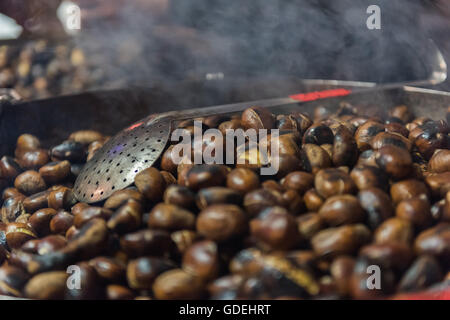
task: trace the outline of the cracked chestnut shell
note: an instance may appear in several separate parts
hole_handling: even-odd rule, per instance
[[[262,129],[273,129],[275,126],[275,118],[272,113],[265,108],[260,107],[256,106],[247,109],[242,113],[241,120],[242,125],[246,129],[253,129],[257,130]]]

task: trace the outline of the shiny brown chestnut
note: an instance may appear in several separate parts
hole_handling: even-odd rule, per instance
[[[317,255],[326,258],[334,258],[340,255],[347,254],[353,254],[363,245],[367,243],[370,239],[371,234],[369,229],[365,226],[361,224],[356,224],[354,225],[346,225],[339,227],[324,229],[315,234],[311,240],[311,244],[314,251]]]
[[[342,170],[334,168],[327,168],[319,171],[316,175],[314,179],[314,184],[315,188],[320,195],[325,198],[330,197],[334,195],[345,194],[351,194],[356,190],[355,185],[349,175]]]
[[[257,130],[262,129],[273,129],[275,126],[275,118],[272,113],[265,108],[256,106],[254,107],[248,108],[242,113],[241,120],[242,126],[246,129],[253,129]]]
[[[175,268],[175,264],[169,260],[160,258],[148,257],[142,257],[135,260],[129,262],[126,270],[128,285],[133,289],[142,290],[151,289],[154,282],[157,277],[162,273],[171,269]]]
[[[98,276],[103,280],[107,282],[114,283],[120,283],[125,277],[126,270],[126,266],[119,260],[108,257],[103,256],[99,256],[92,259],[87,263],[94,268]]]
[[[389,183],[388,178],[384,171],[377,167],[366,165],[357,166],[352,169],[350,176],[358,189],[362,190],[374,187],[384,190],[388,187]]]
[[[226,181],[226,177],[229,171],[229,168],[223,165],[208,165],[204,164],[202,165],[194,165],[187,173],[187,177],[186,186],[195,191],[204,188],[216,186],[223,186]]]
[[[328,144],[333,144],[334,136],[332,131],[328,126],[323,123],[316,123],[309,126],[309,127],[306,131],[303,136],[302,143],[305,144],[313,144],[317,145]]]
[[[177,230],[179,231],[172,232],[170,236],[176,247],[179,254],[184,254],[189,247],[195,242],[200,239],[200,236],[195,231],[189,230]]]
[[[398,292],[410,292],[423,290],[442,280],[443,276],[442,268],[437,260],[433,256],[427,255],[422,255],[417,258],[405,272],[400,280],[398,288]]]
[[[5,201],[10,198],[25,199],[25,195],[23,195],[20,191],[13,187],[8,187],[10,188],[5,188],[3,191],[1,199],[4,201]],[[5,180],[5,186],[7,182]],[[3,179],[2,181],[4,181]]]
[[[310,240],[316,233],[325,228],[326,225],[324,220],[319,214],[315,213],[308,213],[299,216],[296,218],[299,234],[302,240]]]
[[[410,110],[406,105],[398,105],[391,109],[389,112],[390,115],[399,119],[404,123],[408,123],[409,122],[413,119],[413,115]]]
[[[142,222],[142,207],[141,203],[133,199],[130,199],[121,206],[114,212],[107,222],[107,227],[117,233],[122,234],[133,231],[137,229],[141,226]]]
[[[306,207],[309,211],[316,212],[319,210],[325,200],[322,196],[319,195],[317,191],[313,188],[307,191],[304,195],[304,200]]]
[[[22,289],[28,280],[29,276],[25,271],[20,268],[6,264],[3,264],[0,268],[0,294],[15,297],[20,297],[21,295]]]
[[[141,193],[148,199],[154,202],[158,202],[162,199],[163,193],[166,186],[165,181],[161,174],[155,167],[150,167],[142,171],[137,174],[134,180],[136,186]]]
[[[72,133],[70,135],[68,139],[86,145],[88,145],[96,141],[100,141],[104,139],[104,137],[100,132],[93,130],[80,130]]]
[[[358,199],[362,207],[366,213],[366,222],[369,227],[373,230],[379,226],[382,222],[394,215],[394,208],[387,193],[380,189],[376,188],[370,188],[363,190],[358,193]]]
[[[177,165],[173,159],[172,150],[173,152],[174,145],[172,145],[167,148],[167,149],[163,154],[161,158],[161,163],[160,165],[162,170],[164,170],[170,172],[174,174],[177,172]]]
[[[371,120],[370,120],[359,126],[355,133],[355,139],[359,150],[362,151],[368,150],[370,147],[370,143],[373,137],[374,137],[379,133],[384,131],[385,129],[384,125],[378,122]]]
[[[330,266],[330,272],[335,282],[340,295],[344,296],[348,296],[350,292],[350,279],[353,273],[354,268],[355,264],[355,259],[352,257],[343,255],[334,259]]]
[[[447,265],[449,265],[450,261],[450,223],[443,222],[436,225],[421,232],[415,239],[414,248],[417,254],[429,254],[434,256]]]
[[[309,117],[309,116],[303,113],[298,112],[294,112],[289,115],[291,116],[296,120],[297,124],[297,130],[302,134],[304,134],[307,129],[311,126],[313,122],[312,121]]]
[[[227,275],[219,278],[210,283],[207,288],[210,295],[213,300],[227,293],[237,291],[244,281],[244,277],[240,275]]]
[[[18,149],[25,150],[34,150],[40,148],[41,144],[39,140],[36,136],[29,134],[23,134],[18,137],[16,144],[16,148]]]
[[[170,204],[178,206],[189,210],[195,208],[195,195],[188,187],[176,185],[170,185],[164,192],[163,199],[166,204]]]
[[[5,156],[3,156],[0,160],[0,178],[5,179],[11,180],[16,178],[22,171],[22,169],[18,163],[11,157]]]
[[[86,203],[80,202],[71,207],[70,213],[73,215],[76,215],[80,213],[86,208],[91,207]]]
[[[28,222],[29,224],[36,233],[41,237],[49,234],[50,232],[50,223],[53,218],[57,213],[55,209],[49,208],[45,208],[37,211],[32,214]]]
[[[162,256],[173,251],[174,244],[170,234],[166,231],[160,230],[143,229],[135,232],[125,234],[120,239],[120,247],[131,258],[148,255],[151,256]]]
[[[214,241],[208,240],[197,242],[195,243],[187,249],[183,256],[182,262],[182,266],[183,270],[196,276],[200,278],[205,281],[208,281],[214,279],[218,276],[220,269],[220,262],[219,253],[217,245]]]
[[[323,144],[319,146],[326,151],[330,158],[331,159],[332,159],[333,153],[333,145],[331,144]]]
[[[377,167],[376,160],[375,162],[376,155],[377,153],[373,150],[371,148],[360,153],[356,166],[372,166]]]
[[[70,240],[76,237],[80,232],[80,230],[73,225],[66,230],[65,237],[69,240]]]
[[[113,214],[114,213],[110,210],[102,207],[90,206],[89,206],[73,215],[73,223],[76,228],[79,228],[89,221],[95,218],[100,218],[104,220],[108,220]]]
[[[22,173],[17,176],[14,182],[14,187],[24,194],[29,195],[37,193],[46,189],[46,184],[44,180],[38,172],[31,170]]]
[[[127,287],[115,284],[109,284],[111,285],[107,285],[105,289],[105,293],[106,299],[111,300],[129,300],[134,299],[135,295],[132,290],[128,289]]]
[[[397,242],[401,243],[410,244],[412,240],[414,235],[414,231],[413,224],[408,220],[397,217],[393,217],[386,220],[378,226],[374,233],[374,243],[382,243]]]
[[[64,271],[49,271],[51,272],[46,272],[36,275],[29,280],[24,289],[25,297],[32,299],[46,300],[59,299],[63,299],[65,295],[65,291],[67,286],[66,282],[69,274]]]
[[[447,192],[450,191],[450,172],[445,172],[443,173],[433,173],[429,174],[425,177],[425,181],[427,185],[431,191],[432,196],[437,197],[444,197]]]
[[[14,222],[17,218],[23,214],[27,213],[26,212],[23,205],[23,199],[25,198],[18,196],[20,197],[13,197],[6,199],[1,208],[1,219],[3,223],[5,223]]]
[[[253,238],[264,247],[270,250],[286,250],[291,248],[297,244],[300,239],[297,224],[295,218],[287,212],[287,210],[281,207],[268,207],[259,213],[258,216],[250,221],[250,230]]]
[[[199,299],[204,295],[205,291],[204,285],[201,279],[181,269],[172,269],[161,274],[156,278],[152,287],[154,294],[157,299],[169,300],[192,299]]]
[[[433,220],[430,209],[430,205],[428,200],[425,196],[421,196],[416,198],[408,199],[402,201],[397,205],[396,212],[396,216],[407,220],[411,222],[417,230],[422,230],[428,227],[432,224]]]
[[[137,190],[133,188],[129,188],[125,189],[116,191],[105,201],[104,206],[106,208],[112,210],[116,209],[125,203],[127,200],[132,199],[136,200],[138,202],[142,202],[144,201],[144,197],[142,193]]]
[[[450,171],[450,150],[446,149],[439,149],[437,150],[436,150],[431,158],[428,163],[428,169],[432,172],[439,173],[443,172]]]
[[[150,213],[148,221],[148,227],[153,228],[168,230],[193,229],[195,225],[195,217],[193,213],[187,210],[177,206],[169,204],[161,203],[153,208]]]
[[[412,248],[408,245],[404,243],[398,242],[393,242],[391,243],[384,243],[370,244],[362,247],[359,253],[359,257],[365,258],[365,259],[374,264],[388,269],[392,269],[400,271],[404,271],[410,264],[414,256]]]
[[[198,216],[196,223],[198,233],[208,239],[219,242],[223,242],[241,235],[247,228],[247,220],[243,211],[237,205],[223,204],[219,204],[210,206],[202,210]]]
[[[50,229],[51,233],[56,234],[60,234],[64,235],[67,231],[73,224],[74,216],[68,212],[64,211],[60,211],[51,219],[50,224]]]
[[[297,215],[301,214],[306,211],[305,210],[305,206],[303,198],[297,191],[293,190],[287,190],[282,194],[282,198],[284,203],[284,207],[293,215]]]
[[[71,165],[69,161],[65,160],[58,162],[52,162],[48,163],[40,168],[39,172],[45,181],[49,184],[55,184],[63,181],[70,175],[71,171]]]
[[[281,184],[275,180],[271,179],[267,180],[266,180],[260,184],[263,189],[275,190],[274,191],[281,193],[282,193],[286,190],[281,186]]]
[[[410,140],[401,135],[396,133],[381,132],[371,139],[370,144],[372,149],[377,150],[384,146],[391,145],[408,150],[410,152],[412,148],[412,144]]]
[[[276,118],[276,128],[282,130],[288,130],[297,131],[298,129],[298,124],[294,116],[290,115],[278,115]]]
[[[49,207],[57,210],[60,209],[65,209],[67,210],[77,203],[77,200],[73,191],[71,188],[64,187],[60,187],[55,190],[50,191],[48,197],[48,205]]]
[[[224,187],[211,187],[209,188],[205,188],[200,190],[197,194],[196,201],[197,207],[201,210],[211,205],[216,204],[229,204],[242,205],[242,194],[232,189]]]
[[[376,158],[376,162],[380,168],[386,172],[392,179],[398,180],[406,177],[412,170],[412,161],[410,153],[405,149],[401,148],[391,145],[387,145],[382,147],[377,151]]]
[[[314,177],[313,175],[307,172],[299,171],[294,171],[285,176],[281,181],[282,186],[286,189],[296,190],[299,194],[303,194],[308,190],[313,187]]]
[[[84,147],[81,143],[71,140],[67,140],[51,149],[51,157],[53,161],[58,161],[67,160],[73,163],[81,163],[85,161],[87,155]]]
[[[255,216],[262,210],[268,207],[275,206],[283,206],[284,202],[283,197],[281,193],[273,189],[258,189],[253,191],[246,194],[244,198],[243,205],[246,211],[251,217]]]
[[[339,125],[335,132],[334,137],[332,151],[332,161],[335,166],[353,166],[358,158],[358,148],[356,142],[352,133],[347,127],[343,125]]]
[[[44,208],[48,206],[48,197],[49,193],[47,190],[32,195],[28,197],[23,200],[23,205],[26,211],[32,213],[40,209]]]
[[[170,186],[171,185],[177,184],[177,180],[173,174],[167,171],[160,171],[161,174],[165,182],[166,186]]]
[[[390,122],[390,123],[385,124],[385,131],[389,133],[395,133],[400,134],[405,137],[408,138],[409,132],[407,128],[402,124],[394,122]]]
[[[317,145],[311,144],[306,144],[302,146],[301,154],[301,158],[302,167],[305,171],[310,172],[314,174],[321,170],[321,169],[331,167],[332,161],[328,153],[324,149]]]
[[[19,158],[18,156],[18,163],[19,161],[21,167],[25,169],[36,169],[36,170],[43,166],[49,162],[49,155],[47,150],[43,149],[38,149],[34,150],[29,150],[22,152]]]
[[[278,171],[275,176],[276,179],[281,179],[291,172],[300,170],[302,169],[301,164],[301,162],[297,156],[290,155],[286,154],[282,154],[277,157],[273,157],[270,162],[270,165],[274,168],[278,168]]]
[[[260,184],[258,175],[254,172],[248,169],[242,168],[238,168],[231,170],[227,177],[227,187],[243,193],[249,192],[259,188]]]
[[[421,195],[429,196],[429,192],[425,184],[421,181],[414,179],[405,179],[407,180],[402,180],[391,185],[390,192],[391,198],[395,205],[403,200],[419,197]]]
[[[65,247],[67,243],[67,241],[63,236],[59,235],[50,235],[43,238],[39,239],[30,240],[23,244],[20,249],[27,252],[43,255],[54,252],[61,249]]]
[[[318,213],[325,223],[331,226],[338,226],[346,224],[351,224],[356,223],[363,222],[365,217],[365,213],[358,200],[359,199],[352,195],[345,194],[343,195],[338,195],[330,197],[326,200],[320,209]]]
[[[33,239],[37,238],[37,236],[30,226],[26,224],[13,222],[8,224],[6,228],[5,233],[7,243],[10,248],[19,248],[26,242]]]
[[[230,262],[229,268],[231,273],[246,276],[258,274],[264,267],[262,259],[263,255],[262,251],[256,248],[252,247],[251,248],[247,248],[240,251],[234,256]]]

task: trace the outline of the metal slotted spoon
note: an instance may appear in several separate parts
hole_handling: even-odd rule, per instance
[[[278,98],[224,105],[212,107],[169,112],[150,116],[131,125],[121,131],[113,137],[87,162],[78,176],[74,186],[74,192],[79,201],[90,203],[101,201],[107,198],[114,192],[122,189],[132,184],[136,175],[142,170],[152,166],[161,155],[168,143],[170,134],[175,121],[206,116],[239,112],[253,106],[270,107],[279,107],[290,104],[346,95],[367,91],[391,89],[409,85],[433,85],[443,82],[447,75],[447,66],[438,48],[430,40],[431,73],[428,79],[408,82],[382,84],[369,88],[352,90],[344,89],[334,89],[310,93],[292,95],[288,97]]]

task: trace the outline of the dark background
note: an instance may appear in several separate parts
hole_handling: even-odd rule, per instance
[[[84,23],[81,35],[74,40],[88,52],[102,52],[98,65],[104,65],[109,77],[120,87],[131,85],[148,86],[155,82],[174,82],[203,77],[207,73],[223,72],[228,79],[236,77],[266,77],[272,75],[284,75],[302,78],[318,78],[383,82],[405,81],[425,78],[429,72],[424,63],[429,55],[425,46],[428,38],[432,38],[446,56],[446,60],[450,62],[450,0],[246,0],[170,0],[169,10],[161,17],[139,8],[134,1],[110,0],[110,4],[121,2],[114,21],[98,19]],[[370,30],[366,27],[367,7],[373,3],[381,7],[381,30]],[[131,58],[119,63],[107,58],[123,47],[132,52]],[[6,0],[15,4],[17,10],[25,13],[26,1]],[[450,90],[449,80],[437,88]],[[42,1],[47,4],[58,0]]]
[[[137,70],[131,69],[126,71],[139,75],[145,70],[151,70],[147,78],[180,80],[210,72],[223,72],[228,77],[238,76],[261,77],[269,75],[288,75],[303,78],[318,78],[383,82],[397,82],[424,78],[430,73],[424,64],[429,54],[425,45],[428,38],[432,38],[450,62],[450,0],[341,0],[330,1],[320,0],[275,0],[253,1],[231,0],[171,0],[167,17],[162,23],[189,30],[185,33],[176,29],[159,30],[157,26],[161,21],[125,6],[121,12],[121,21],[117,27],[109,29],[100,24],[90,26],[90,31],[100,40],[106,31],[108,41],[119,42],[133,35],[149,49],[145,59],[136,61]],[[370,30],[366,27],[367,7],[373,3],[381,7],[381,30]],[[448,82],[442,88],[449,90]]]

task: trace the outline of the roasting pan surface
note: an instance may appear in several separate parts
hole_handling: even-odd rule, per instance
[[[372,87],[374,83],[349,82],[322,80],[301,80],[276,78],[250,82],[242,82],[236,81],[232,84],[197,82],[186,82],[172,86],[148,88],[136,88],[125,90],[96,91],[79,94],[12,104],[0,104],[0,154],[12,154],[17,137],[23,133],[30,133],[39,136],[45,147],[67,138],[69,133],[81,129],[95,129],[111,136],[131,123],[153,113],[159,113],[174,110],[183,110],[198,107],[277,97],[295,93],[321,90],[339,87],[350,88]],[[427,116],[435,119],[444,118],[446,107],[450,105],[450,93],[410,87],[381,91],[360,93],[350,96],[306,103],[301,105],[302,111],[310,112],[319,104],[335,109],[341,101],[347,101],[360,106],[369,113],[380,115],[394,105],[405,104],[412,108],[416,116]],[[299,106],[288,106],[273,111],[280,111]]]

